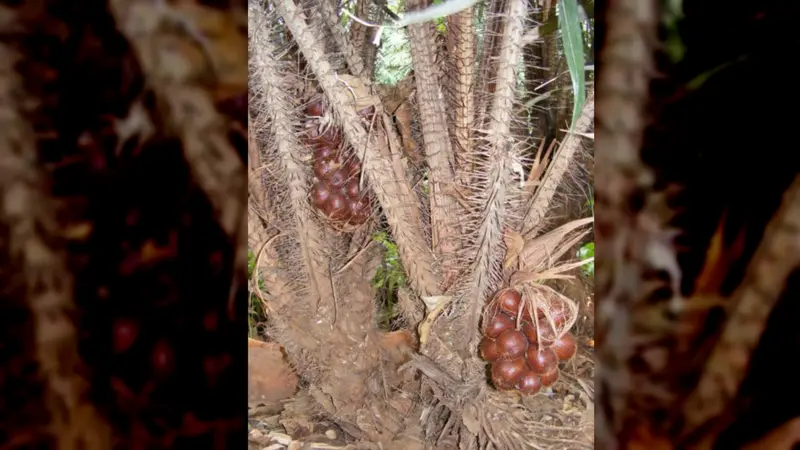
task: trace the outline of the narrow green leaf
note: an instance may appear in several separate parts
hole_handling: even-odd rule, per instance
[[[559,0],[558,4],[559,10],[559,22],[564,50],[565,57],[567,61],[573,88],[574,96],[574,105],[571,125],[569,129],[573,128],[582,109],[585,99],[584,47],[582,37],[582,30],[581,26],[577,0]]]

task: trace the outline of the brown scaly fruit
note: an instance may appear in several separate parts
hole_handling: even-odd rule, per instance
[[[482,331],[484,336],[479,345],[479,355],[486,361],[491,363],[492,382],[499,390],[515,390],[524,395],[531,395],[539,392],[542,386],[550,386],[558,380],[559,374],[558,362],[572,358],[577,350],[577,344],[573,335],[568,332],[557,338],[554,331],[541,311],[538,318],[538,328],[530,319],[528,304],[523,304],[521,294],[514,289],[506,288],[497,292],[490,300],[484,313]],[[549,314],[558,327],[568,321],[566,305],[555,303],[554,310]],[[521,314],[519,325],[517,328],[517,314]],[[517,365],[521,359],[523,367],[519,369]],[[523,372],[517,374],[517,369]]]
[[[311,203],[333,226],[344,231],[351,231],[365,223],[372,215],[372,201],[370,195],[360,187],[361,165],[354,156],[349,146],[343,146],[341,130],[329,122],[330,118],[326,116],[328,109],[324,99],[318,96],[308,103],[305,110],[307,133],[306,144],[313,149],[312,169],[316,180],[310,192]],[[359,116],[368,121],[374,117],[374,107],[368,107],[358,111]]]

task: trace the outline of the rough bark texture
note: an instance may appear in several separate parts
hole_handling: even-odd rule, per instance
[[[631,210],[631,198],[638,193],[647,191],[651,176],[639,160],[639,154],[645,122],[649,85],[653,67],[653,48],[658,17],[656,3],[652,1],[608,1],[604,14],[605,34],[599,41],[599,69],[596,102],[596,137],[597,141],[595,170],[597,262],[596,272],[598,373],[597,384],[600,407],[596,434],[598,447],[610,450],[620,448],[619,439],[629,412],[627,397],[632,382],[628,370],[628,363],[633,351],[630,334],[635,306],[643,294],[640,284],[643,267],[650,264],[642,260],[642,250],[633,252],[635,244],[642,249],[652,241],[659,230],[645,228],[636,218],[638,211]]]

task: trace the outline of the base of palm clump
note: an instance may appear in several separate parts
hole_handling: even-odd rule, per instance
[[[517,289],[507,288],[499,291],[491,298],[484,313],[482,331],[484,337],[479,346],[480,356],[491,364],[491,382],[497,389],[505,391],[516,391],[524,395],[536,394],[544,387],[552,386],[559,378],[559,363],[569,360],[576,354],[577,346],[575,338],[568,330],[574,322],[573,312],[562,298],[556,298],[534,305],[532,299],[524,299]]]

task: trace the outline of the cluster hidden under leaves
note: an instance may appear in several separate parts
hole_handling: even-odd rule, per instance
[[[352,154],[351,148],[343,144],[342,130],[323,119],[327,109],[323,101],[319,99],[309,103],[306,109],[309,127],[306,142],[313,150],[313,171],[316,179],[310,194],[312,204],[332,223],[344,228],[360,226],[372,216],[372,201],[370,195],[361,188],[361,164]],[[360,116],[369,119],[374,113],[373,107],[359,112]]]
[[[558,337],[555,327],[563,327],[568,320],[568,309],[560,301],[553,304],[564,306],[549,311],[550,320],[541,308],[537,308],[537,320],[534,321],[528,304],[523,302],[520,294],[517,290],[508,288],[500,291],[492,298],[486,310],[482,329],[484,337],[480,344],[479,350],[482,358],[491,363],[491,374],[492,382],[497,389],[509,391],[514,389],[524,395],[536,394],[544,386],[550,386],[559,379],[559,362],[568,360],[576,354],[577,345],[574,337],[569,331]]]

